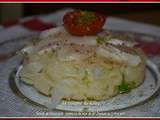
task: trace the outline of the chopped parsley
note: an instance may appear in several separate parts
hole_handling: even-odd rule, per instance
[[[132,89],[128,86],[130,85],[123,80],[122,82],[118,87],[119,93],[125,93],[130,91]]]
[[[96,19],[96,17],[94,13],[92,12],[85,11],[81,11],[81,14],[78,19],[78,23],[81,24],[85,25],[90,23]]]
[[[85,74],[83,78],[82,79],[82,80],[86,80],[88,77],[88,72],[89,71],[85,70]]]
[[[135,82],[128,83],[123,80],[122,82],[118,87],[118,89],[119,93],[123,93],[130,92],[132,88],[133,89],[135,86]]]
[[[98,36],[96,39],[97,44],[102,44],[106,42],[104,41],[108,40],[104,37]]]
[[[83,78],[82,79],[87,86],[89,86],[89,85],[91,81],[89,78],[89,74],[87,70],[85,70],[85,74]]]

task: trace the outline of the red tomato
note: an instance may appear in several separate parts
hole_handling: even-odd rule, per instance
[[[69,12],[65,15],[63,19],[64,25],[64,26],[68,32],[69,32],[73,35],[81,36],[88,35],[95,35],[102,30],[102,28],[105,22],[105,17],[102,15],[95,12],[90,12],[76,11],[72,11],[74,12]]]

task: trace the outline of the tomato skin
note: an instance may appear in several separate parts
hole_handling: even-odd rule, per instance
[[[63,19],[65,29],[70,33],[73,35],[81,36],[90,35],[95,35],[102,30],[102,28],[105,22],[105,16],[102,15],[95,12],[93,12],[91,13],[95,15],[95,19],[88,24],[80,24],[76,23],[77,20],[81,13],[81,11],[72,11],[74,12],[70,12],[65,15]]]

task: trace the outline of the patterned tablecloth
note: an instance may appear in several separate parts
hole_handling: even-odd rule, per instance
[[[0,62],[0,116],[10,116],[14,117],[18,116],[22,117],[29,116],[41,116],[45,117],[50,116],[54,117],[63,116],[68,116],[72,117],[77,116],[85,116],[85,117],[89,116],[95,117],[100,116],[104,117],[108,116],[113,117],[111,116],[132,117],[132,116],[145,117],[160,116],[160,95],[159,95],[147,102],[141,105],[136,106],[131,108],[114,112],[96,113],[86,113],[88,114],[80,113],[64,112],[56,110],[54,111],[49,111],[43,108],[29,104],[14,94],[11,89],[9,85],[9,78],[10,74],[13,70],[20,62],[20,57],[18,56],[9,57],[13,51],[17,51],[21,49],[28,41],[28,37],[33,37],[40,33],[43,30],[62,25],[62,18],[65,12],[72,10],[73,9],[65,9],[46,15],[41,15],[24,18],[20,20],[15,24],[6,25],[0,26],[0,61],[2,58],[7,56],[8,59]],[[130,21],[112,17],[108,17],[104,27],[105,27],[111,30],[117,30],[134,32],[148,34],[146,35],[139,35],[134,38],[139,40],[139,47],[141,47],[153,61],[158,66],[160,66],[160,61],[159,57],[160,53],[160,27],[155,26],[141,23],[138,23]],[[133,35],[132,33],[128,35]]]

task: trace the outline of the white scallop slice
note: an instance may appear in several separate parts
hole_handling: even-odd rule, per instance
[[[132,66],[136,66],[141,62],[141,58],[137,55],[134,55],[123,52],[114,47],[110,46],[105,46],[107,47],[98,47],[96,51],[97,54],[99,55],[107,58],[110,59],[121,62],[124,62]]]

